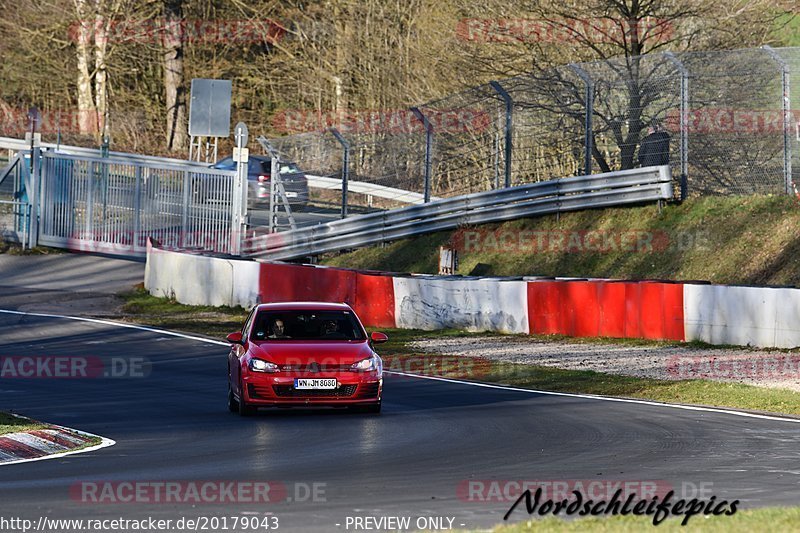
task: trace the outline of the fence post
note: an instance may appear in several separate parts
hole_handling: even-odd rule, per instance
[[[593,112],[594,90],[594,83],[592,79],[585,70],[575,63],[568,65],[583,81],[585,85],[585,115],[584,122],[585,128],[584,151],[584,174],[589,176],[592,172],[593,131]]]
[[[769,45],[761,46],[781,68],[782,90],[783,129],[784,151],[784,186],[786,194],[792,194],[792,165],[791,140],[789,136],[791,125],[790,92],[790,68],[787,62]]]
[[[432,149],[433,135],[433,126],[427,118],[418,107],[413,107],[409,109],[422,123],[426,133],[425,165],[424,170],[424,203],[428,203],[430,200],[431,176]]]
[[[505,125],[505,188],[511,187],[512,158],[513,143],[513,100],[509,94],[498,81],[491,81],[490,86],[503,98],[505,105],[506,118]]]
[[[268,231],[270,234],[276,232],[278,226],[277,221],[276,184],[279,173],[279,160],[277,152],[271,152],[271,167],[269,203],[269,218]]]
[[[41,187],[42,176],[41,165],[42,167],[41,138],[41,134],[36,131],[41,119],[38,109],[34,107],[28,111],[28,118],[30,122],[30,130],[26,136],[26,140],[30,141],[30,150],[31,162],[30,167],[31,177],[30,181],[31,187],[27,192],[31,209],[31,216],[28,221],[29,227],[29,238],[30,248],[38,246],[39,226],[42,186]]]
[[[188,232],[188,214],[190,199],[190,189],[191,185],[189,171],[184,169],[183,184],[182,206],[181,219],[181,234],[178,241],[180,249],[187,247],[187,241],[186,237]],[[137,188],[140,175],[139,167],[137,165],[137,171],[136,175],[137,181]]]
[[[134,219],[133,242],[133,250],[136,251],[139,247],[140,237],[141,233],[142,217],[141,213],[142,203],[141,199],[142,193],[142,166],[136,164],[135,169],[134,204]],[[146,247],[146,241],[143,246]]]
[[[343,151],[342,174],[341,172],[342,182],[341,213],[341,218],[346,218],[348,215],[348,193],[349,171],[349,162],[350,146],[347,141],[336,128],[330,128],[329,130],[336,139],[341,144]]]
[[[680,73],[681,77],[680,92],[680,122],[679,126],[681,170],[680,179],[680,200],[682,201],[686,199],[688,192],[688,131],[689,97],[689,74],[688,70],[682,62],[671,52],[665,52],[664,55],[676,68]]]

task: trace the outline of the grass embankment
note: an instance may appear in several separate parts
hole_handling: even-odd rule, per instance
[[[134,289],[119,296],[125,301],[122,309],[123,315],[121,319],[171,330],[193,333],[224,339],[227,334],[241,329],[248,311],[240,307],[230,307],[194,306],[181,304],[170,298],[160,298],[151,296],[141,284]]]
[[[458,274],[497,275],[530,275],[648,279],[705,280],[715,283],[800,286],[800,231],[800,205],[794,196],[750,196],[746,197],[707,197],[688,200],[681,205],[668,205],[660,211],[654,206],[592,210],[465,228],[457,232],[443,232],[323,258],[322,263],[335,266],[404,272],[437,273],[440,247],[451,242],[460,242]],[[620,236],[641,236],[646,240],[632,250],[607,241],[599,251],[581,237],[592,231],[620,244]],[[468,243],[464,238],[464,231],[489,230],[498,240],[481,237]],[[563,245],[555,242],[561,235],[566,239]],[[567,240],[578,237],[578,242]]]
[[[724,407],[796,415],[800,415],[800,394],[788,390],[768,389],[753,386],[704,380],[661,380],[631,377],[588,371],[566,370],[543,366],[492,361],[473,364],[475,360],[422,352],[408,345],[414,340],[469,335],[478,336],[497,335],[486,333],[466,333],[456,330],[429,331],[390,329],[381,329],[389,335],[389,342],[378,347],[378,351],[384,357],[386,370],[404,371],[408,369],[425,374],[509,385],[539,390],[614,396],[660,401]],[[141,288],[121,295],[127,302],[123,308],[126,320],[173,330],[200,334],[222,339],[229,333],[240,329],[246,317],[246,311],[241,308],[222,308],[183,305],[168,299],[151,296]],[[560,342],[664,346],[676,343],[632,339],[573,339],[566,337],[524,336],[540,340],[556,340]]]

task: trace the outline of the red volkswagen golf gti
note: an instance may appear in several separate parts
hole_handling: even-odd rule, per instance
[[[374,413],[380,413],[382,389],[382,361],[373,348],[374,344],[385,342],[388,338],[385,334],[377,332],[368,337],[363,326],[351,307],[346,304],[307,302],[261,304],[253,308],[240,332],[231,333],[226,337],[232,346],[228,358],[228,408],[246,417],[260,407],[350,407]]]

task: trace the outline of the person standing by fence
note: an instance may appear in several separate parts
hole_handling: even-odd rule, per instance
[[[653,123],[648,129],[648,134],[641,140],[640,145],[638,158],[641,167],[656,166],[669,164],[670,148],[670,136],[668,132],[662,128],[660,124]]]

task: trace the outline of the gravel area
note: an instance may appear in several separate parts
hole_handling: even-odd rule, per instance
[[[663,346],[634,346],[621,344],[557,342],[513,336],[492,336],[488,337],[463,337],[424,339],[410,343],[411,347],[425,353],[437,353],[448,356],[476,357],[494,361],[531,364],[575,370],[589,370],[606,373],[664,380],[695,379],[709,379],[717,381],[735,382],[771,388],[783,388],[800,392],[800,353],[739,349],[701,349],[678,344]]]

